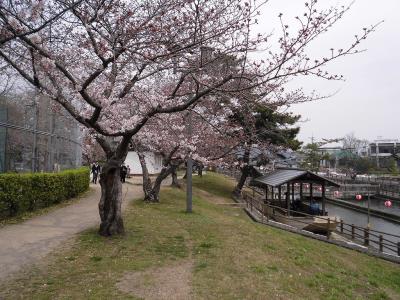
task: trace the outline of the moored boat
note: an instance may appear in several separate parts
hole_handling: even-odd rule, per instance
[[[336,217],[328,216],[314,216],[308,215],[295,211],[291,211],[291,215],[289,216],[286,214],[287,210],[279,207],[274,206],[274,207],[269,206],[266,212],[273,219],[277,222],[292,226],[299,229],[304,230],[310,231],[316,233],[326,233],[334,231],[340,222],[340,218]]]

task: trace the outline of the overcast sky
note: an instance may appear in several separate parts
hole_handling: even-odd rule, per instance
[[[352,132],[358,137],[373,140],[380,136],[387,138],[400,138],[400,104],[399,99],[400,77],[400,0],[384,0],[380,1],[366,0],[356,0],[351,9],[344,17],[332,30],[313,43],[309,53],[320,57],[329,53],[330,48],[343,48],[354,40],[354,35],[362,33],[362,28],[385,20],[370,37],[362,43],[360,49],[368,49],[363,53],[346,57],[331,63],[328,68],[331,73],[342,74],[345,78],[345,82],[324,81],[319,79],[305,78],[296,81],[293,85],[300,86],[307,91],[315,90],[320,94],[331,94],[338,91],[335,95],[328,99],[317,102],[296,105],[290,109],[300,115],[308,122],[301,123],[300,139],[308,143],[312,135],[318,140],[322,138],[338,138]],[[258,31],[270,32],[275,29],[277,39],[279,31],[278,14],[283,13],[287,24],[295,26],[294,17],[304,13],[304,0],[270,0],[262,10]],[[338,1],[328,0],[319,0],[319,7],[327,8],[332,5],[345,5],[352,2],[347,0]]]

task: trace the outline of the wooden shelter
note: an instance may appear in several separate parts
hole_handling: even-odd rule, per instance
[[[282,187],[286,187],[285,199],[286,201],[287,214],[290,215],[290,199],[295,199],[295,185],[299,187],[300,201],[303,201],[304,197],[304,184],[308,184],[309,188],[310,204],[313,199],[313,188],[316,184],[321,186],[322,211],[322,215],[326,215],[325,206],[325,191],[327,186],[339,187],[340,185],[333,181],[316,174],[310,171],[300,169],[286,168],[280,168],[268,174],[254,178],[252,180],[250,184],[265,189],[265,196],[266,194],[265,202],[268,203],[275,200],[275,189],[279,189],[277,193],[279,202],[280,204],[282,200]]]

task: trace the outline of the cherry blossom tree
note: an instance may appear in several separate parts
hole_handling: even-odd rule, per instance
[[[39,91],[61,105],[95,137],[105,152],[107,161],[103,168],[100,181],[102,192],[99,207],[101,221],[99,233],[106,236],[124,232],[121,210],[121,184],[119,180],[119,168],[126,156],[130,142],[148,122],[157,116],[178,113],[191,108],[205,99],[219,101],[218,93],[229,93],[255,89],[267,93],[294,76],[311,75],[329,79],[340,79],[339,75],[331,75],[324,70],[325,65],[339,57],[356,53],[358,45],[375,27],[365,28],[353,43],[344,48],[329,50],[325,57],[314,59],[308,57],[305,50],[310,43],[340,20],[348,8],[333,8],[326,10],[318,10],[316,0],[306,4],[306,11],[298,20],[298,26],[292,32],[284,23],[282,16],[282,35],[278,40],[279,49],[275,52],[265,52],[262,59],[255,61],[249,58],[248,53],[257,49],[267,49],[272,39],[259,34],[253,39],[250,34],[252,26],[257,20],[258,8],[266,1],[220,0],[88,0],[84,1],[58,0],[23,1],[19,0],[0,0],[0,59],[8,65],[10,72],[16,72]],[[241,63],[234,67],[227,61],[227,57],[234,57]]]
[[[153,202],[159,202],[159,194],[162,182],[170,175],[176,175],[177,168],[184,162],[186,154],[185,150],[191,142],[185,134],[185,113],[176,113],[178,114],[162,115],[148,122],[143,128],[135,137],[132,142],[133,148],[137,153],[142,168],[144,201]],[[158,174],[153,182],[150,177],[146,163],[144,151],[151,151],[160,154],[163,160],[161,172]]]
[[[137,153],[142,167],[143,179],[144,200],[151,202],[159,202],[159,195],[161,184],[170,174],[172,178],[172,186],[180,187],[177,179],[177,169],[185,162],[189,153],[198,162],[206,163],[209,158],[216,152],[204,151],[202,149],[213,149],[218,145],[222,147],[226,146],[224,135],[216,130],[199,115],[194,113],[196,109],[191,109],[189,111],[171,115],[164,115],[149,121],[137,135],[133,141],[133,148]],[[145,158],[144,150],[149,150],[161,154],[163,161],[162,169],[153,182],[149,175]],[[190,117],[193,127],[190,134],[188,133],[187,120]]]
[[[105,153],[94,137],[86,130],[83,131],[82,148],[82,154],[83,162],[84,164],[89,166],[90,165],[94,162],[105,161],[106,159]]]

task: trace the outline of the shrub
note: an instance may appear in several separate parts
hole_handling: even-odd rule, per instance
[[[79,168],[81,169],[68,170],[57,173],[40,173],[18,174],[0,174],[0,219],[16,215],[26,211],[32,211],[39,208],[47,207],[54,204],[76,196],[81,193],[87,190],[89,186],[89,168]]]

